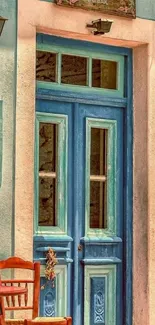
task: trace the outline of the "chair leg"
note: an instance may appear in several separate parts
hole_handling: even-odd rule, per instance
[[[5,313],[4,302],[4,298],[2,297],[0,297],[0,314],[3,315],[4,319],[5,317]]]
[[[4,301],[3,297],[0,297],[0,325],[5,325],[6,324],[5,321],[5,312],[4,305]]]
[[[70,317],[65,317],[65,318],[67,321],[67,325],[72,325],[72,318]]]
[[[31,320],[25,319],[24,320],[24,325],[31,325]]]
[[[0,325],[6,325],[4,317],[1,315],[0,316]]]

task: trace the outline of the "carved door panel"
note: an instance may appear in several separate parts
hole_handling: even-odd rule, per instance
[[[36,128],[36,153],[35,170],[36,188],[35,211],[36,219],[35,223],[34,252],[35,259],[40,260],[44,269],[45,259],[45,254],[50,246],[56,253],[58,261],[56,268],[57,275],[54,286],[48,285],[41,292],[40,314],[46,316],[59,316],[72,315],[74,325],[122,325],[123,295],[123,170],[123,109],[112,107],[90,102],[84,103],[75,103],[71,101],[61,101],[57,98],[53,100],[37,99]],[[46,282],[42,272],[41,283]]]

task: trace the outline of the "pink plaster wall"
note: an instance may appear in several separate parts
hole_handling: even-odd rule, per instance
[[[94,37],[86,28],[86,23],[98,18],[110,18],[100,13],[90,12],[59,7],[51,3],[37,0],[18,0],[18,41],[17,98],[16,135],[16,173],[15,196],[15,217],[16,223],[15,250],[15,254],[32,260],[33,232],[34,165],[34,129],[35,107],[35,62],[36,40],[36,31],[72,38],[113,45],[129,47],[133,47],[134,61],[134,199],[134,254],[133,277],[133,325],[155,325],[155,319],[155,228],[154,224],[155,204],[155,113],[155,22],[139,19],[134,20],[117,17],[111,17],[114,21],[111,32],[105,36]]]
[[[148,218],[147,220],[148,212],[148,140],[148,112],[147,108],[148,92],[148,74],[147,63],[148,49],[147,45],[138,47],[134,51],[134,69],[136,72],[134,75],[134,155],[133,159],[134,169],[134,205],[133,209],[134,215],[134,221],[133,226],[134,232],[133,237],[134,241],[133,244],[134,248],[133,261],[133,277],[134,281],[133,290],[133,296],[134,324],[149,324],[148,319],[148,307],[149,309],[148,300]]]

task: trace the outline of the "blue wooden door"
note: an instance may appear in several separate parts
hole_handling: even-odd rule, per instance
[[[123,213],[124,205],[123,179],[124,171],[123,151],[124,143],[124,109],[120,107],[114,107],[110,104],[102,105],[98,100],[72,101],[55,96],[55,99],[38,99],[36,106],[36,157],[35,168],[36,190],[35,215],[39,215],[38,207],[39,203],[38,198],[41,191],[39,186],[45,186],[46,191],[49,183],[45,182],[43,171],[39,172],[43,185],[39,185],[39,179],[38,174],[40,166],[39,150],[40,146],[39,135],[55,132],[57,164],[53,173],[54,182],[56,218],[54,223],[48,226],[40,223],[37,216],[35,223],[34,252],[35,259],[39,259],[44,266],[45,262],[45,253],[51,246],[56,253],[58,260],[56,271],[57,275],[54,287],[48,285],[41,293],[40,314],[46,316],[56,316],[72,315],[74,325],[123,325],[124,295],[123,287],[124,275],[123,265],[124,247],[124,217]],[[56,124],[56,131],[49,131],[53,128]],[[42,284],[45,281],[42,273]],[[54,186],[52,179],[50,187]]]

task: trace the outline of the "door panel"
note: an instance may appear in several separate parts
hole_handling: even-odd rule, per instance
[[[104,324],[103,320],[105,317],[105,324],[116,324],[116,299],[115,297],[115,305],[112,298],[115,296],[116,288],[116,283],[120,282],[117,287],[117,302],[119,302],[119,307],[121,310],[121,299],[122,295],[121,291],[122,281],[121,265],[122,259],[122,243],[123,197],[123,180],[122,176],[123,172],[123,111],[118,109],[92,105],[76,104],[75,126],[77,126],[76,133],[78,135],[75,139],[77,148],[75,156],[75,177],[77,185],[77,207],[75,213],[77,210],[76,219],[79,227],[75,226],[74,241],[75,239],[75,255],[78,244],[82,244],[82,250],[78,254],[78,258],[74,262],[75,268],[79,270],[78,284],[76,279],[75,288],[81,287],[78,293],[78,299],[74,296],[76,307],[78,301],[79,310],[76,308],[76,319],[82,320],[84,308],[84,325],[98,323]],[[110,214],[111,224],[116,218],[116,227],[114,232],[110,234],[104,233],[100,229],[96,229],[88,234],[87,230],[88,212],[89,208],[87,205],[86,199],[89,195],[86,184],[88,180],[89,176],[87,165],[87,150],[88,144],[87,122],[90,118],[92,123],[100,120],[106,124],[108,120],[115,122],[117,129],[117,133],[115,136],[116,147],[113,146],[113,143],[109,144],[109,151],[113,151],[112,159],[114,159],[114,151],[116,151],[115,159],[116,167],[115,176],[116,182],[112,185],[112,191],[116,191],[116,202],[111,202],[115,207],[113,210],[114,215]],[[101,305],[98,305],[98,310],[103,311],[101,318],[96,318],[97,310],[97,306],[94,302],[94,310],[91,302],[97,300],[96,292],[92,298],[92,296],[97,287],[100,294],[99,284],[105,280],[106,284],[104,293],[101,291],[105,298],[98,299]],[[106,293],[110,285],[112,293]],[[119,325],[121,320],[119,314]],[[115,162],[111,161],[111,165]],[[89,300],[89,292],[91,293]],[[108,301],[108,296],[110,300]]]
[[[123,214],[123,120],[123,109],[92,104],[74,103],[45,100],[37,100],[37,112],[45,116],[45,120],[48,113],[52,123],[54,118],[67,121],[66,133],[59,133],[58,142],[65,139],[66,146],[60,146],[58,154],[60,161],[62,155],[63,165],[57,182],[61,192],[61,182],[66,182],[65,193],[59,200],[66,200],[65,205],[66,209],[57,209],[57,213],[61,215],[61,221],[66,220],[66,231],[60,233],[56,227],[38,229],[36,224],[36,233],[34,239],[34,256],[45,264],[45,252],[49,246],[55,249],[59,263],[57,269],[62,268],[66,283],[65,290],[58,277],[54,288],[50,288],[41,291],[41,314],[46,316],[72,314],[74,324],[93,325],[97,324],[106,325],[122,325],[123,297]],[[98,140],[94,140],[94,152],[100,151],[100,165],[98,174],[91,173],[91,158],[92,128],[102,143],[100,149],[96,148]],[[103,171],[102,164],[103,154],[106,161],[106,171]],[[91,197],[90,192],[91,182],[94,182]],[[103,205],[107,206],[104,211],[105,224],[103,220]],[[62,299],[67,308],[67,312],[63,307]],[[103,198],[103,183],[106,190]],[[90,214],[93,221],[90,228]],[[107,136],[103,139],[103,129]],[[63,167],[66,174],[61,174]],[[35,205],[39,203],[36,199]],[[93,158],[96,164],[97,159]],[[34,213],[37,214],[37,208]]]

